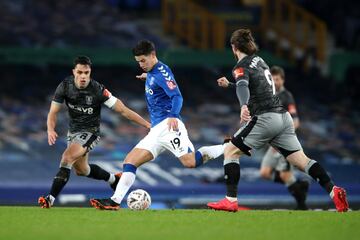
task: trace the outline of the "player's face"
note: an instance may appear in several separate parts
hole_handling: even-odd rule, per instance
[[[88,85],[90,81],[91,67],[88,65],[77,64],[73,70],[73,73],[75,81],[76,86],[80,89],[86,88]]]
[[[276,91],[279,91],[284,84],[284,79],[280,76],[282,75],[277,74],[276,75],[272,75],[272,78],[274,82]]]
[[[151,70],[156,63],[157,61],[155,53],[154,52],[148,55],[145,55],[135,56],[135,59],[138,63],[140,67],[143,71],[147,72],[151,71]]]

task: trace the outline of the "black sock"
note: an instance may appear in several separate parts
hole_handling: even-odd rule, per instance
[[[90,172],[88,176],[87,177],[95,179],[100,180],[108,181],[110,177],[110,173],[106,171],[100,167],[94,164],[89,164],[90,168]]]
[[[334,185],[329,176],[321,165],[317,162],[313,160],[311,161],[314,161],[311,166],[308,169],[308,174],[315,180],[329,193],[331,192]]]
[[[288,190],[290,193],[295,199],[297,203],[297,208],[302,209],[308,208],[306,206],[305,200],[306,201],[307,192],[302,186],[300,182],[301,181],[297,181],[289,186],[288,185]]]
[[[279,183],[284,184],[284,182],[281,178],[280,175],[280,171],[274,170],[273,172],[274,176],[273,180],[275,183]]]
[[[225,178],[227,190],[227,196],[236,198],[237,196],[237,192],[238,184],[240,177],[240,167],[239,163],[235,163],[233,162],[225,165],[224,166]]]
[[[61,167],[59,171],[55,177],[52,184],[50,192],[51,195],[56,198],[68,181],[70,176],[70,169],[63,167]]]

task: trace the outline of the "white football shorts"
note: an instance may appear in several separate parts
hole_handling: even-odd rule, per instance
[[[167,123],[168,119],[167,118],[155,126],[150,129],[150,132],[134,147],[137,148],[144,149],[150,151],[155,159],[158,155],[162,153],[163,151],[168,150],[174,154],[178,158],[190,152],[194,152],[194,147],[192,143],[189,139],[187,130],[183,122],[178,118],[178,125],[179,131],[168,130],[168,126]]]

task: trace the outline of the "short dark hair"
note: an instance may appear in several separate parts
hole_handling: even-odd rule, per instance
[[[285,79],[285,72],[283,68],[279,66],[272,66],[270,70],[271,74],[274,75],[280,75],[280,76],[284,81]]]
[[[155,47],[154,43],[148,40],[140,40],[132,50],[132,52],[134,56],[147,55],[151,54],[151,52],[155,51]]]
[[[74,66],[75,68],[77,64],[86,65],[87,65],[91,66],[92,64],[92,63],[89,57],[82,55],[81,56],[77,56],[74,60]]]
[[[239,29],[235,31],[232,34],[230,41],[231,44],[235,46],[236,49],[248,55],[251,55],[257,52],[258,51],[258,47],[257,46],[250,30],[248,29]]]

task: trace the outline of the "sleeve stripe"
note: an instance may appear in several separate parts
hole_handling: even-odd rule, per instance
[[[240,80],[236,82],[236,86],[237,86],[242,82],[248,83],[248,80],[243,79],[241,80]]]
[[[107,106],[107,107],[112,108],[115,104],[117,100],[117,98],[113,96],[111,96],[108,100],[103,103]]]

